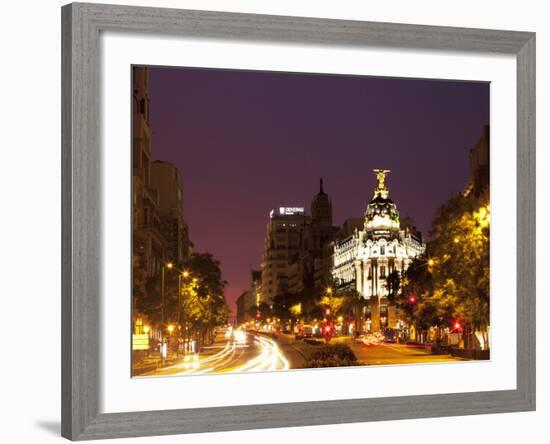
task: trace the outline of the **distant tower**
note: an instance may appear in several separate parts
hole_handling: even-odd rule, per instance
[[[323,187],[323,180],[324,179],[320,178],[320,188],[318,193],[316,194],[311,203],[311,212],[312,224],[322,226],[332,226],[332,206],[331,201],[328,195],[324,192]]]
[[[332,226],[332,204],[328,195],[324,192],[323,185],[323,180],[321,177],[320,181],[319,192],[313,197],[311,204],[311,223],[306,233],[305,242],[306,251],[304,255],[305,270],[309,270],[315,288],[324,288],[330,281],[331,275],[330,268],[331,270],[332,250],[330,244],[333,240],[338,228]]]

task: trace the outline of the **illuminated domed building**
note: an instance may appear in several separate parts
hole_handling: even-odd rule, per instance
[[[336,285],[355,289],[370,302],[366,315],[367,320],[364,327],[357,326],[367,331],[378,331],[387,327],[396,328],[400,327],[399,313],[387,301],[387,277],[395,270],[401,275],[415,257],[423,253],[425,247],[420,234],[411,226],[402,226],[396,204],[389,198],[389,191],[385,183],[386,176],[391,171],[375,169],[378,183],[374,190],[374,194],[365,211],[363,227],[355,230],[352,234],[334,243],[333,264],[332,276]]]

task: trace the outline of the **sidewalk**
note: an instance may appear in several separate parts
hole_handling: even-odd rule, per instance
[[[171,352],[166,359],[162,362],[159,351],[151,352],[150,355],[139,362],[133,364],[132,372],[132,376],[137,376],[148,375],[152,372],[183,363],[185,358],[182,354],[177,355],[175,352]],[[212,344],[206,345],[197,353],[202,359],[216,353],[218,347],[224,344],[225,340],[222,334],[218,334]]]
[[[149,372],[154,371],[161,367],[162,362],[159,352],[150,355],[139,362],[133,363],[132,368],[132,376],[139,376]],[[164,360],[164,367],[175,364],[183,358],[174,356],[176,355],[171,355]]]

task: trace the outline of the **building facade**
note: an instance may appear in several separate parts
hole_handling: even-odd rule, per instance
[[[149,121],[148,71],[146,67],[132,67],[133,83],[132,120],[132,133],[133,139],[132,143],[133,181],[132,191],[133,207],[133,236],[134,254],[139,256],[147,273],[151,277],[159,274],[164,258],[164,245],[158,208],[158,192],[153,188],[151,180],[151,132]]]
[[[332,203],[330,198],[323,189],[323,180],[320,178],[319,191],[312,199],[310,207],[310,215],[306,215],[304,207],[283,207],[271,211],[265,241],[265,248],[262,263],[262,294],[265,302],[271,303],[277,294],[291,293],[298,294],[307,289],[322,289],[331,282],[332,252],[332,242],[339,229],[332,224]]]
[[[469,164],[471,180],[467,185],[463,193],[464,197],[480,198],[489,204],[489,191],[490,169],[490,136],[489,125],[484,127],[483,133],[476,145],[469,151]]]
[[[306,219],[299,253],[295,255],[288,269],[288,292],[296,294],[300,293],[306,289],[313,289],[318,290],[323,289],[331,283],[332,251],[332,242],[339,228],[333,226],[332,219],[332,203],[330,197],[324,192],[322,179],[320,179],[319,191],[313,198],[310,205],[310,216]]]
[[[170,262],[181,263],[189,258],[192,247],[189,237],[188,226],[183,215],[183,193],[182,178],[176,166],[169,162],[155,160],[151,165],[151,186],[156,190],[158,197],[158,213],[160,221],[161,232],[165,242],[165,260]]]
[[[385,179],[390,170],[374,170],[378,181],[373,196],[366,209],[362,229],[355,228],[351,234],[334,242],[332,277],[336,286],[355,289],[361,296],[369,301],[366,317],[365,330],[378,331],[387,327],[398,328],[400,323],[399,314],[387,301],[388,292],[387,277],[396,270],[401,276],[413,259],[424,252],[425,247],[420,234],[408,226],[402,228],[396,204],[389,198],[389,190],[386,186]]]
[[[236,302],[237,308],[237,314],[236,319],[239,324],[246,322],[255,318],[253,311],[261,302],[262,282],[262,272],[258,270],[251,270],[251,282],[249,288],[240,295]]]
[[[300,253],[305,228],[309,222],[309,217],[305,215],[304,207],[281,207],[276,210],[271,210],[264,243],[264,252],[261,263],[261,280],[262,284],[261,297],[261,302],[272,304],[274,297],[280,292],[288,292],[289,278],[289,267]]]
[[[320,179],[320,188],[318,193],[314,197],[311,203],[311,221],[306,233],[305,243],[304,247],[305,257],[309,262],[313,274],[311,280],[315,289],[324,289],[331,281],[332,255],[332,242],[339,229],[333,225],[332,218],[332,202],[328,195],[324,192],[322,179]]]

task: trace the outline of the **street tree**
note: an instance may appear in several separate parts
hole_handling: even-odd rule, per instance
[[[480,199],[467,198],[460,195],[453,197],[440,208],[433,223],[430,246],[433,254],[434,268],[434,296],[445,311],[448,318],[458,318],[464,321],[465,333],[471,347],[478,344],[473,338],[474,331],[480,331],[483,337],[483,346],[488,345],[487,336],[489,321],[489,272],[490,250],[489,238],[490,224],[490,209],[487,203]]]
[[[210,253],[194,253],[183,266],[187,276],[178,280],[182,285],[181,291],[180,316],[184,330],[186,339],[195,338],[200,348],[204,343],[212,340],[214,329],[226,322],[229,311],[223,292],[227,282],[223,279],[220,264]]]
[[[395,305],[399,302],[398,299],[401,293],[401,277],[399,271],[395,269],[393,269],[386,278],[386,288],[388,293],[387,298],[389,303]]]

